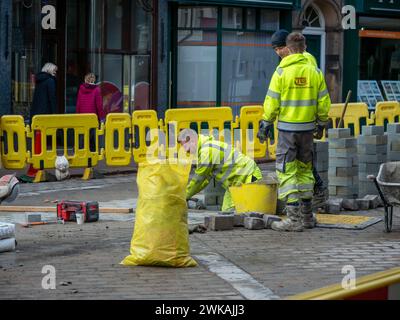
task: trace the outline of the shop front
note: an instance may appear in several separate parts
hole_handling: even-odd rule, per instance
[[[170,1],[171,24],[170,41],[171,50],[169,91],[170,97],[169,103],[171,108],[183,108],[229,106],[237,114],[242,106],[249,105],[258,105],[263,103],[270,79],[280,61],[271,45],[271,36],[279,28],[292,29],[291,14],[297,7],[298,1]]]
[[[57,105],[58,113],[75,113],[77,95],[79,86],[84,80],[85,73],[93,72],[102,91],[104,108],[109,112],[130,112],[134,110],[151,108],[152,87],[152,17],[150,1],[107,0],[12,0],[12,69],[11,73],[12,83],[12,113],[28,117],[32,101],[35,84],[35,75],[47,61],[58,65],[57,82]]]
[[[345,50],[344,89],[353,89],[353,92],[358,92],[353,97],[359,101],[367,103],[370,109],[374,109],[377,102],[387,100],[400,99],[400,0],[366,0],[361,6],[358,1],[357,12],[357,30],[353,30],[345,31]]]

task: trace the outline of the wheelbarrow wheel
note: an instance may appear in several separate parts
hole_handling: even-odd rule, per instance
[[[389,206],[391,207],[385,208],[385,230],[387,233],[391,232],[392,226],[393,208],[393,206]]]

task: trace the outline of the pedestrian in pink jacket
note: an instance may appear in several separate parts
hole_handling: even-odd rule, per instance
[[[104,122],[106,115],[103,109],[103,101],[101,93],[100,87],[95,84],[96,78],[93,73],[88,73],[85,77],[85,83],[80,86],[77,99],[76,113],[95,113],[97,116],[100,122]]]

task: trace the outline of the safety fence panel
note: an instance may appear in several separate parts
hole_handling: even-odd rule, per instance
[[[130,164],[132,156],[132,149],[131,151],[132,144],[131,140],[132,134],[132,121],[130,115],[125,113],[111,113],[107,115],[105,127],[105,154],[106,164],[109,166],[127,166]]]
[[[22,169],[26,167],[28,157],[26,139],[26,130],[23,117],[16,115],[7,115],[1,117],[0,124],[0,134],[2,143],[1,146],[1,156],[2,166],[6,169],[13,170]]]
[[[55,167],[55,163],[56,157],[64,155],[68,159],[70,167],[90,168],[96,166],[101,158],[99,152],[98,139],[99,133],[97,116],[94,114],[69,114],[65,115],[38,115],[32,118],[31,132],[27,135],[32,139],[32,153],[29,162],[37,169],[51,169]]]
[[[370,118],[368,107],[365,103],[349,103],[347,107],[343,122],[343,128],[351,128],[351,135],[357,137],[362,133],[362,126],[370,125],[374,123],[374,120]],[[345,104],[332,104],[329,113],[329,117],[331,121],[330,127],[337,128],[341,119],[343,111]]]
[[[163,133],[159,130],[157,114],[155,110],[142,110],[138,111],[135,111],[132,116],[133,134],[133,151],[134,160],[138,163],[144,162],[150,158],[148,157],[158,157],[160,152],[160,141],[162,138]]]
[[[165,127],[164,129],[167,135],[168,151],[169,155],[173,154],[177,155],[178,153],[177,136],[182,129],[192,129],[200,134],[209,135],[213,135],[215,139],[226,142],[233,145],[233,118],[232,109],[229,107],[218,107],[214,108],[198,108],[176,109],[171,109],[166,112],[165,119]]]
[[[241,144],[242,152],[247,155],[253,158],[264,158],[266,154],[267,148],[267,143],[261,144],[257,136],[259,129],[259,122],[262,118],[263,112],[263,106],[244,106],[241,108],[240,119],[240,124]],[[270,143],[268,147],[269,150]]]
[[[399,122],[400,114],[400,103],[396,101],[390,101],[388,102],[381,102],[377,103],[375,111],[375,125],[380,126],[384,126],[386,132],[387,124],[390,123],[397,123]]]
[[[389,270],[361,277],[355,277],[344,284],[343,283],[330,286],[297,295],[288,297],[287,300],[400,300],[400,268],[395,268]]]

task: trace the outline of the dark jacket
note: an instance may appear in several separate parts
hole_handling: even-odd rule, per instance
[[[35,88],[32,105],[30,113],[30,121],[35,115],[42,114],[54,114],[57,112],[56,99],[56,78],[48,73],[44,72],[41,72],[36,75],[36,81]]]

